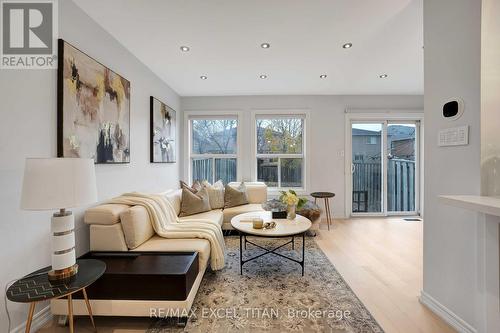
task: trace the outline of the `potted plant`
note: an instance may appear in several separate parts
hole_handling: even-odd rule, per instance
[[[296,210],[298,209],[300,210],[303,205],[307,202],[307,199],[303,198],[299,198],[297,194],[294,190],[289,190],[287,191],[280,191],[281,195],[280,196],[280,201],[287,205],[287,219],[293,220],[296,216]]]

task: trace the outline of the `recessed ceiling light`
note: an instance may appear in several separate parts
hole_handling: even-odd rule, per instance
[[[322,80],[323,79],[327,78],[327,75],[325,74],[323,74],[319,76]]]
[[[346,43],[345,45],[344,43],[342,47],[345,49],[351,48],[353,45],[352,43]]]
[[[378,78],[383,78],[381,79],[386,78],[389,76],[386,74],[382,74],[378,76],[380,77]]]
[[[267,75],[263,75],[265,74],[259,76],[261,80],[262,79],[266,79],[267,77]]]
[[[270,48],[271,45],[268,43],[262,43],[261,46],[261,48],[268,49],[266,48]]]
[[[187,46],[181,46],[180,49],[182,52],[187,52],[191,49]]]
[[[208,77],[204,75],[203,75],[199,77],[201,78],[199,79],[206,80]]]

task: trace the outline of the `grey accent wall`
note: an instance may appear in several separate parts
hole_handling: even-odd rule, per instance
[[[51,212],[28,212],[19,210],[24,161],[26,157],[56,157],[56,70],[0,70],[0,213],[0,261],[2,265],[0,272],[1,297],[4,292],[3,287],[8,281],[50,264],[50,244],[49,233]],[[178,186],[179,164],[149,164],[149,96],[153,95],[177,110],[177,119],[182,119],[179,96],[109,34],[72,2],[59,0],[59,36],[125,77],[131,82],[131,163],[124,165],[96,165],[99,199],[104,200],[129,190],[158,191]],[[76,222],[76,235],[77,253],[81,254],[88,250],[88,227],[82,223],[83,207],[74,211]],[[14,328],[26,320],[28,306],[9,302]],[[3,305],[0,311],[0,331],[6,331],[7,319]],[[37,311],[44,307],[39,304]]]

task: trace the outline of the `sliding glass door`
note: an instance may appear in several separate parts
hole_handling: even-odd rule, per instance
[[[388,123],[387,128],[387,209],[388,213],[411,213],[416,211],[416,177],[417,173],[416,156],[416,124],[398,123]]]
[[[351,215],[406,215],[417,214],[418,208],[418,177],[419,173],[418,156],[418,133],[419,127],[417,121],[373,121],[367,122],[351,121],[351,174],[350,178],[351,190]]]
[[[383,189],[382,185],[383,179],[382,154],[382,141],[383,123],[352,123],[352,213],[383,213]]]

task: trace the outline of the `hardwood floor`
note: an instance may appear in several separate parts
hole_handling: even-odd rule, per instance
[[[358,218],[345,220],[335,220],[333,228],[328,232],[324,225],[316,238],[317,243],[349,285],[387,333],[396,332],[412,333],[417,332],[433,332],[446,333],[455,331],[443,321],[419,302],[418,298],[422,287],[422,271],[423,221],[413,222],[405,221],[401,218]]]
[[[422,285],[422,222],[409,222],[399,218],[361,218],[345,220],[335,220],[330,232],[326,230],[326,225],[322,225],[315,240],[350,286],[386,332],[401,332],[405,333],[422,332],[433,332],[446,333],[455,331],[429,310],[419,303],[418,298]],[[150,324],[149,318],[101,318],[95,320],[100,333],[117,333],[121,332],[134,333],[144,332]],[[76,322],[75,328],[79,332],[92,332],[89,318],[80,317]],[[58,327],[54,322],[39,331],[45,333],[67,332],[67,328]]]

